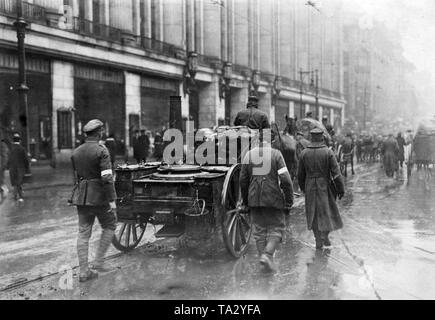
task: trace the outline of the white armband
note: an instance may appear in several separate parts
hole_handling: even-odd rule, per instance
[[[278,170],[278,174],[281,175],[287,173],[288,173],[288,171],[287,167],[284,167]]]
[[[101,174],[102,177],[108,175],[112,175],[112,170],[110,169],[109,169],[102,171]]]

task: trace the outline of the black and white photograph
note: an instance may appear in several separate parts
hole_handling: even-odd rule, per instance
[[[0,0],[0,300],[106,300],[173,301],[165,312],[173,319],[204,318],[227,316],[261,317],[267,313],[261,302],[280,300],[435,300],[435,48],[435,0]]]

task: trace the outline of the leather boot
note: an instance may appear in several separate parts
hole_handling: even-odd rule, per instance
[[[322,249],[323,245],[322,239],[321,236],[320,231],[316,230],[313,230],[313,232],[315,239],[316,245],[316,249]]]
[[[258,251],[258,255],[260,256],[264,253],[267,243],[265,239],[260,239],[262,240],[257,240],[256,242],[256,246]]]
[[[110,245],[115,232],[114,230],[108,229],[104,229],[101,235],[101,237],[99,243],[99,247],[98,247],[95,261],[92,266],[94,270],[98,270],[102,272],[106,272],[108,270],[107,269],[103,267],[104,257]]]
[[[322,235],[323,245],[325,247],[331,247],[331,243],[329,239],[329,232],[327,231],[323,232],[322,231]]]

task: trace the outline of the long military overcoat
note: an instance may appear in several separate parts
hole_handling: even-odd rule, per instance
[[[17,143],[12,143],[8,161],[8,165],[10,177],[10,181],[12,186],[21,186],[23,183],[25,174],[30,171],[30,163],[25,149],[21,145]]]
[[[317,221],[319,231],[331,231],[339,229],[343,227],[343,225],[336,202],[336,196],[333,192],[330,181],[333,180],[337,188],[337,193],[344,193],[344,184],[335,155],[324,143],[310,143],[307,149],[303,150],[301,156],[298,168],[298,182],[301,189],[305,194],[305,208],[307,220],[307,225],[309,230],[313,230],[313,222]]]
[[[386,140],[385,140],[383,144],[382,151],[384,163],[384,168],[388,171],[394,171],[398,170],[399,152],[399,146],[395,138],[391,137]]]

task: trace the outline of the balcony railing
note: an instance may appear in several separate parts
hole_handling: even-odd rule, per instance
[[[27,20],[37,22],[46,22],[46,15],[45,8],[41,6],[35,5],[27,2],[23,2],[23,17]],[[0,13],[1,13],[14,18],[17,16],[17,0],[0,0]]]
[[[82,35],[104,40],[115,42],[122,42],[122,30],[108,26],[84,19],[79,18],[75,17],[73,21],[73,24],[65,28],[65,30],[71,31]]]
[[[155,52],[161,54],[172,57],[177,57],[177,55],[186,55],[183,49],[173,45],[157,40],[150,38],[144,37],[140,37],[139,39],[139,43],[141,47],[147,51]]]

